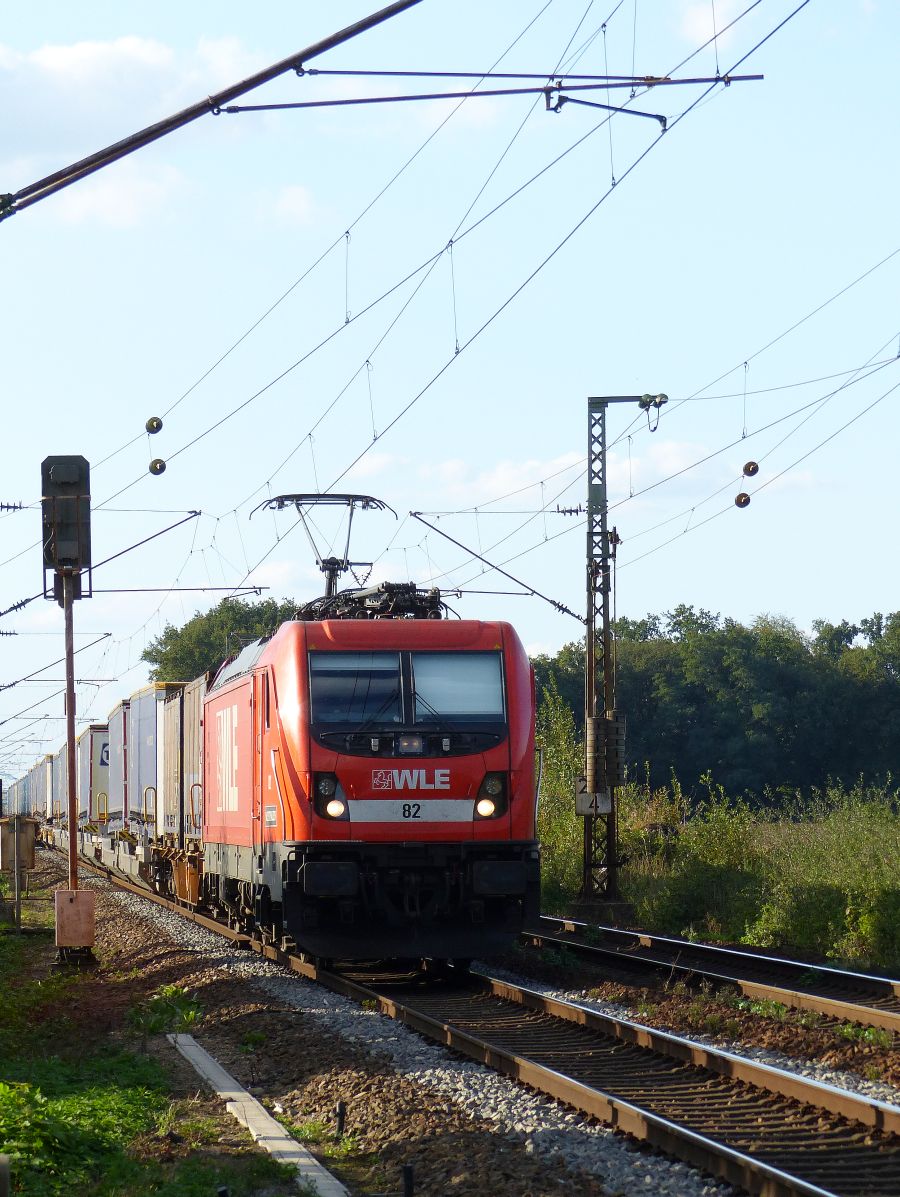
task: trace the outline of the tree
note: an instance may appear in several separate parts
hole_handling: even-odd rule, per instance
[[[207,613],[196,612],[180,629],[168,624],[161,635],[151,642],[143,652],[142,659],[153,666],[150,676],[153,681],[187,681],[216,669],[245,644],[274,632],[281,623],[292,618],[296,610],[296,603],[292,600],[265,599],[254,603],[241,600],[225,599]]]
[[[616,622],[617,704],[627,721],[626,757],[631,775],[643,777],[648,766],[651,786],[665,785],[673,772],[689,788],[707,771],[730,792],[763,795],[768,791],[826,786],[831,778],[852,785],[862,773],[874,781],[900,771],[900,611],[854,623],[816,621],[812,639],[781,615],[761,615],[749,626],[684,604],[663,615]],[[569,644],[554,658],[543,656],[534,662],[540,690],[552,688],[570,706],[577,728],[583,720],[583,644]]]

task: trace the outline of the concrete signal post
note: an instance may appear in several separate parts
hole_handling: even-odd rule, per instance
[[[615,675],[610,607],[611,569],[619,539],[615,528],[609,531],[606,456],[606,410],[610,404],[635,403],[650,416],[655,411],[657,424],[661,406],[668,401],[665,395],[590,397],[588,401],[588,459],[585,671],[585,774],[576,781],[576,814],[584,818],[582,887],[579,901],[586,906],[619,902],[618,875],[617,789],[624,781],[624,716],[616,708]]]
[[[89,464],[83,456],[50,456],[42,462],[42,534],[44,581],[44,598],[55,600],[64,609],[65,637],[67,756],[67,818],[68,890],[56,890],[55,901],[57,960],[61,963],[83,964],[92,962],[95,930],[95,893],[78,889],[78,825],[75,712],[73,605],[76,600],[91,596],[90,478]],[[48,588],[48,572],[53,578]]]

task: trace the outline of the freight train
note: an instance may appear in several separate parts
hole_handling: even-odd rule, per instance
[[[184,684],[156,683],[115,706],[107,726],[93,724],[79,738],[78,803],[80,852],[189,907],[209,909],[281,946],[294,947],[314,958],[464,960],[503,949],[538,911],[540,868],[535,829],[536,789],[533,670],[518,636],[508,623],[445,619],[440,593],[390,583],[340,593],[250,644],[211,675]],[[38,763],[13,790],[18,808],[46,820],[57,844],[67,840],[65,751]]]

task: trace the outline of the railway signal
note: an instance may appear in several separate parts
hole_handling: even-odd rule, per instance
[[[44,597],[54,599],[64,608],[65,630],[67,751],[67,826],[69,874],[68,890],[57,890],[55,897],[56,921],[56,943],[60,959],[83,962],[93,960],[95,894],[91,891],[78,891],[77,857],[78,823],[76,783],[75,700],[73,602],[91,595],[90,467],[86,459],[79,455],[48,456],[41,464]],[[53,570],[52,594],[47,591],[47,570]],[[88,579],[87,594],[83,591],[82,576],[86,572]]]

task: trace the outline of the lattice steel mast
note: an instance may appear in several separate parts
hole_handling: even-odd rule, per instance
[[[624,781],[624,717],[617,712],[610,612],[611,566],[619,539],[615,530],[609,533],[606,462],[606,408],[612,403],[638,403],[643,410],[658,409],[668,400],[665,395],[588,397],[588,480],[587,513],[585,675],[585,776],[579,781],[575,812],[584,817],[582,900],[618,899],[618,868],[616,787]]]

